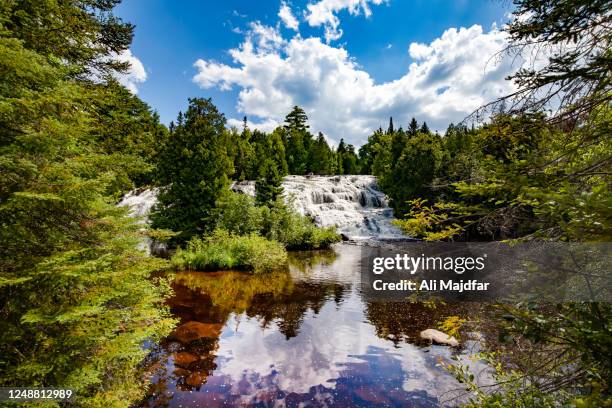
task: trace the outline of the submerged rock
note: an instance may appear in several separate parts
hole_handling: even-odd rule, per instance
[[[172,334],[171,337],[175,338],[185,345],[193,341],[201,339],[214,339],[218,338],[221,332],[223,325],[219,323],[203,323],[195,321],[190,321],[177,327]]]
[[[424,340],[428,340],[434,343],[456,347],[460,344],[455,338],[448,335],[440,331],[433,329],[427,329],[420,332],[420,337]]]
[[[174,363],[176,366],[187,367],[192,363],[199,360],[199,357],[195,355],[188,352],[179,352],[174,355]]]

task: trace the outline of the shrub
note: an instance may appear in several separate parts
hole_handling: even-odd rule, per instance
[[[260,233],[262,229],[263,221],[262,207],[256,206],[254,198],[248,195],[227,191],[216,203],[217,212],[216,223],[217,228],[226,230],[231,233],[239,235],[244,235],[254,233]]]
[[[189,242],[186,250],[179,249],[172,259],[172,263],[177,269],[206,271],[235,269],[236,270],[250,270],[256,273],[265,273],[284,267],[287,262],[287,254],[283,245],[278,242],[264,238],[254,233],[247,235],[240,236],[218,228],[209,236],[202,238],[192,238]]]
[[[280,242],[284,244],[287,249],[295,250],[300,249],[321,249],[328,248],[334,243],[339,241],[340,237],[335,231],[334,227],[323,228],[317,227],[311,220],[306,217],[301,215],[285,204],[282,200],[278,200],[271,208],[264,208],[263,215],[263,226],[262,235]]]
[[[255,201],[252,197],[242,194],[230,192],[222,197],[217,203],[218,214],[217,219],[217,227],[239,235],[256,233],[271,240],[281,242],[288,250],[307,249],[323,249],[328,248],[334,243],[339,241],[340,237],[333,227],[323,228],[317,227],[311,220],[295,211],[280,198],[269,206],[256,206]]]

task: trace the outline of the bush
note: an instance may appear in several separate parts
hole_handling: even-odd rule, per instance
[[[172,259],[172,263],[177,269],[206,271],[231,269],[238,270],[250,270],[256,273],[270,272],[286,265],[287,261],[287,254],[283,245],[278,242],[269,240],[254,233],[248,235],[240,236],[218,228],[209,236],[202,238],[192,238],[189,242],[186,250],[179,249]]]
[[[328,248],[334,243],[339,241],[340,237],[333,227],[323,228],[318,227],[308,218],[299,214],[284,203],[282,199],[275,202],[271,208],[263,207],[263,227],[262,234],[268,238],[278,241],[284,244],[286,248],[291,250],[308,249],[321,249]]]
[[[228,191],[216,202],[217,215],[216,220],[216,227],[238,235],[245,235],[253,233],[261,233],[263,222],[262,207],[256,206],[254,198],[248,195]]]
[[[339,241],[340,237],[333,227],[323,228],[317,227],[311,220],[295,211],[280,198],[269,207],[265,206],[256,206],[253,198],[243,194],[230,192],[217,202],[217,227],[239,235],[256,233],[268,239],[280,242],[289,250],[308,249],[323,249],[328,248],[334,243]]]

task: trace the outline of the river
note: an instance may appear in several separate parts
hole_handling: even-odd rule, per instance
[[[288,271],[261,276],[232,271],[176,273],[173,283],[174,295],[168,302],[172,315],[180,321],[174,332],[159,344],[153,346],[149,359],[153,374],[148,396],[141,405],[147,407],[361,407],[368,406],[429,407],[456,406],[466,392],[443,365],[450,363],[453,356],[466,363],[479,344],[468,340],[458,349],[424,343],[419,340],[420,330],[435,328],[448,316],[472,314],[468,304],[439,304],[435,306],[419,303],[370,301],[363,295],[360,278],[361,249],[372,242],[403,237],[393,223],[393,213],[373,176],[287,176],[283,183],[285,197],[300,213],[311,218],[318,226],[334,226],[351,242],[338,244],[331,251],[291,252]],[[157,190],[139,190],[126,195],[120,204],[128,206],[132,215],[141,217],[143,223],[156,200]],[[231,186],[235,191],[254,195],[254,182],[240,182]],[[155,243],[143,242],[143,246],[155,253]],[[478,369],[478,363],[469,363]]]
[[[177,274],[173,284],[175,293],[169,303],[172,314],[181,321],[174,333],[154,348],[149,360],[155,368],[149,396],[142,406],[194,407],[239,406],[268,407],[327,407],[378,406],[423,407],[455,406],[458,402],[452,398],[462,392],[460,385],[443,366],[454,354],[464,361],[473,350],[473,345],[456,350],[445,346],[424,344],[418,340],[418,332],[431,327],[448,315],[466,313],[465,306],[447,305],[431,307],[409,302],[368,302],[361,294],[359,268],[361,246],[340,243],[334,250],[291,253],[289,272],[260,276],[230,271],[210,273],[184,272]]]

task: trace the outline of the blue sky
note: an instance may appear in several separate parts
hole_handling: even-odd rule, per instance
[[[492,57],[505,43],[505,34],[496,28],[503,26],[510,8],[507,2],[486,0],[420,0],[410,1],[388,0],[232,1],[155,1],[133,0],[122,3],[116,10],[117,15],[136,25],[130,60],[147,72],[134,73],[125,79],[133,90],[159,113],[163,122],[168,123],[186,106],[188,97],[211,97],[233,125],[246,114],[253,126],[270,131],[295,103],[302,105],[310,116],[313,131],[323,131],[333,142],[342,138],[360,146],[372,129],[387,123],[389,115],[393,115],[396,125],[405,125],[413,115],[441,132],[450,121],[458,121],[478,105],[510,89],[504,78],[512,69],[506,61],[493,61]]]

